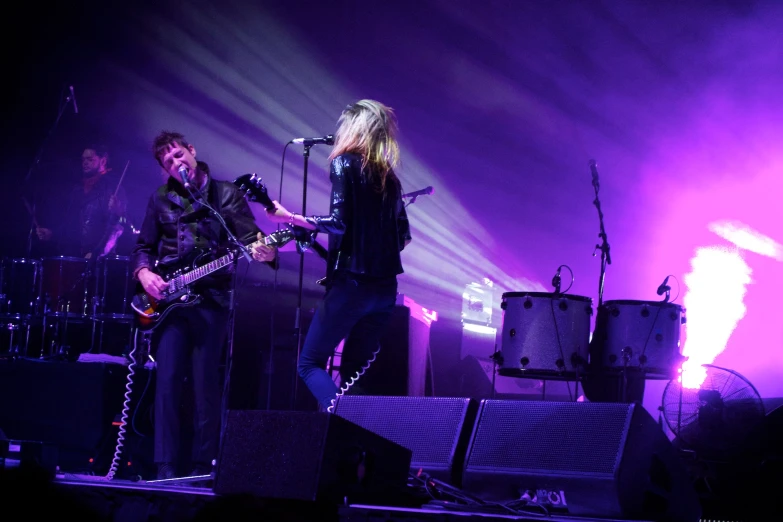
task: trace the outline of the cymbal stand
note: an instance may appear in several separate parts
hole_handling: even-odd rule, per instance
[[[72,100],[71,95],[62,96],[61,94],[57,115],[53,124],[50,128],[42,141],[30,166],[24,179],[24,183],[27,184],[31,181],[33,171],[38,167],[42,158],[45,146],[56,129],[67,106]],[[27,248],[27,258],[30,258],[32,254],[32,238],[37,227],[37,222],[34,211],[35,207],[35,199],[32,206],[28,206],[28,210],[31,214],[30,230],[28,235]],[[28,205],[26,199],[24,204]]]

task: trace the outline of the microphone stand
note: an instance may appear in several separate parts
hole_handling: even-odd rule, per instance
[[[602,240],[601,244],[596,245],[593,255],[595,255],[595,250],[601,249],[601,260],[599,281],[598,304],[599,310],[603,302],[603,298],[606,268],[608,264],[611,265],[610,247],[607,241],[607,235],[605,230],[604,219],[598,194],[600,189],[598,174],[595,160],[590,160],[590,166],[592,173],[592,184],[594,188],[595,196],[593,203],[597,210],[599,218],[600,228],[599,236]]]
[[[210,212],[218,221],[226,232],[229,242],[236,246],[239,251],[248,262],[252,264],[252,258],[245,245],[244,245],[236,238],[227,225],[224,219],[216,209],[210,205],[199,189],[197,189],[195,193],[189,186],[184,186],[194,200],[194,203],[198,202],[210,211]]]
[[[71,98],[69,95],[61,99],[56,118],[54,122],[43,139],[36,153],[24,179],[25,184],[29,183],[32,177],[32,173],[38,166],[42,158],[45,146],[57,127]],[[34,234],[34,230],[37,229],[37,222],[34,210],[31,216],[31,222],[28,236],[26,257],[30,258],[32,254],[32,238]],[[36,201],[33,197],[32,205],[32,209],[36,209]],[[35,196],[37,191],[33,191],[33,196]]]
[[[296,349],[296,357],[295,372],[297,372],[302,348],[302,333],[301,322],[302,316],[303,286],[305,252],[302,248],[299,252],[300,257],[298,279],[298,286],[297,305],[295,313],[295,322],[294,327],[296,335],[297,344]],[[307,190],[308,176],[308,168],[311,144],[305,143],[303,149],[303,178],[302,201],[302,207],[301,214],[306,215]],[[295,409],[296,401],[298,393],[299,381],[297,374],[294,378],[293,394],[291,398],[291,410]]]
[[[233,263],[233,273],[229,298],[229,316],[227,326],[227,341],[224,373],[223,394],[221,404],[221,413],[219,439],[219,443],[222,444],[225,433],[227,414],[229,403],[231,372],[233,364],[233,356],[234,334],[236,311],[235,307],[236,277],[238,258],[234,258]],[[245,245],[238,240],[227,225],[223,217],[208,201],[208,197],[205,197],[201,190],[197,188],[194,193],[188,183],[185,188],[193,199],[193,204],[199,203],[209,210],[212,215],[216,218],[226,232],[229,242],[239,250],[248,262],[252,264],[252,259]],[[160,483],[193,482],[209,479],[209,475],[203,476],[198,475],[173,479]]]

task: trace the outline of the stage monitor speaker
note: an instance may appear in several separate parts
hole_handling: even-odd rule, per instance
[[[220,494],[238,494],[247,493],[266,498],[313,501],[343,501],[344,497],[352,499],[374,498],[404,490],[408,477],[411,451],[333,414],[314,412],[240,410],[228,412],[215,477],[214,492]]]
[[[561,511],[569,515],[659,520],[698,521],[701,514],[699,499],[676,450],[649,413],[636,404],[482,400],[466,460],[463,489],[487,500],[502,502],[533,498],[552,512]]]
[[[338,399],[334,413],[368,430],[411,450],[411,469],[415,474],[420,469],[434,477],[457,486],[461,483],[462,466],[478,408],[478,402],[468,398],[362,396],[346,395]]]

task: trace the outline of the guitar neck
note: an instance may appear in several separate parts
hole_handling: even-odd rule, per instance
[[[229,253],[188,272],[182,274],[171,281],[169,285],[178,289],[190,284],[228,265],[234,260],[234,253]]]
[[[175,290],[190,284],[232,263],[236,256],[234,252],[230,252],[214,260],[179,276],[170,281],[170,287],[173,286]],[[254,244],[259,243],[267,245],[275,242],[273,236],[266,236],[260,240],[255,241],[245,246],[246,249],[250,249]]]

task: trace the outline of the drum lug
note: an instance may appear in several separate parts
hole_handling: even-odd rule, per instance
[[[491,361],[492,360],[498,365],[502,366],[504,361],[504,359],[502,353],[503,352],[497,351],[490,356]]]
[[[530,361],[528,357],[524,357],[523,355],[520,360],[520,364],[524,367],[528,365]]]

